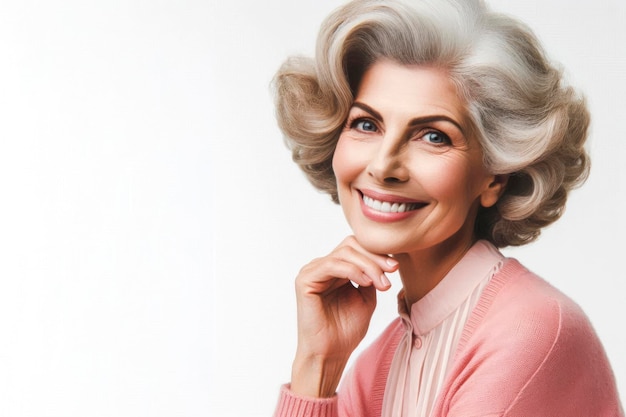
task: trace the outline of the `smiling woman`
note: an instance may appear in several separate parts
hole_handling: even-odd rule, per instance
[[[481,1],[430,0],[398,1],[356,0],[336,10],[322,25],[315,59],[290,58],[274,78],[278,119],[295,159],[314,185],[340,203],[353,233],[328,254],[304,266],[295,281],[298,310],[298,342],[290,384],[283,386],[276,416],[288,416],[623,416],[614,378],[604,350],[586,316],[574,302],[514,260],[503,256],[497,248],[525,244],[537,238],[542,228],[560,218],[569,191],[587,178],[588,159],[584,146],[590,119],[583,99],[563,81],[561,72],[548,60],[533,33],[519,21],[490,11]],[[399,316],[357,360],[344,377],[346,362],[366,333],[376,302],[376,292],[390,289],[388,273],[399,271],[403,287],[398,296]]]
[[[484,168],[481,147],[477,140],[462,133],[468,131],[465,105],[446,72],[437,68],[401,65],[389,60],[379,60],[366,71],[362,79],[344,129],[340,134],[333,158],[333,171],[336,177],[338,197],[347,219],[359,243],[369,252],[389,254],[413,253],[414,262],[425,266],[426,260],[439,266],[440,271],[429,275],[434,281],[427,283],[420,279],[422,292],[414,294],[409,288],[414,281],[405,282],[405,295],[410,304],[423,297],[452,266],[450,262],[460,259],[472,244],[474,221],[479,206],[492,207],[505,187],[506,177],[491,174]],[[410,210],[392,212],[393,204],[404,203]]]

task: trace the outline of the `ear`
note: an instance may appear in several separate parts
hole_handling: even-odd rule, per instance
[[[490,207],[494,205],[498,200],[504,191],[509,177],[508,175],[494,175],[491,182],[488,185],[483,191],[480,196],[480,200],[481,206],[486,207]]]

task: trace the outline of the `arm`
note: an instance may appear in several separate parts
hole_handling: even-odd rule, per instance
[[[353,237],[349,237],[327,256],[314,260],[303,268],[296,279],[297,314],[298,320],[298,345],[292,368],[292,380],[289,387],[283,387],[276,416],[312,416],[323,410],[337,410],[335,393],[347,362],[351,354],[366,334],[376,303],[376,290],[386,290],[390,288],[390,284],[384,273],[397,270],[397,262],[388,256],[372,254],[363,249]]]

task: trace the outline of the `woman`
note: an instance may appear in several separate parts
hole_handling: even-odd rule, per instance
[[[521,22],[490,12],[481,1],[352,1],[331,14],[321,28],[315,59],[292,58],[283,65],[275,79],[278,121],[296,160],[313,184],[339,202],[353,231],[333,252],[306,265],[296,279],[298,310],[298,345],[290,384],[282,388],[276,416],[623,416],[612,372],[603,349],[583,312],[569,299],[514,260],[503,257],[497,248],[528,243],[561,215],[569,190],[585,181],[589,163],[584,147],[589,119],[584,101],[562,79],[561,72],[549,63],[533,34]],[[398,295],[399,317],[356,361],[349,373],[342,375],[348,359],[365,334],[376,303],[376,292],[390,289],[387,273],[399,271],[403,288]]]

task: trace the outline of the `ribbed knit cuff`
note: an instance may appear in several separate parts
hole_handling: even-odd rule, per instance
[[[337,400],[336,394],[333,398],[319,398],[301,397],[297,396],[291,392],[288,385],[284,385],[281,389],[278,404],[275,412],[274,417],[338,417]]]

